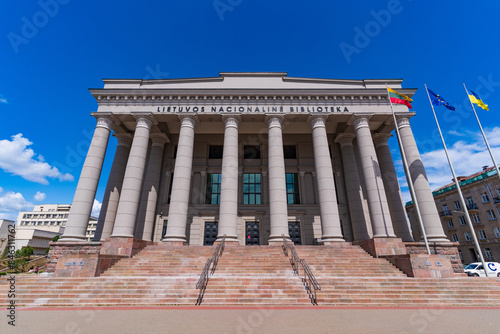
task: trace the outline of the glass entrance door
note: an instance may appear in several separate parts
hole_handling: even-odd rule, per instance
[[[204,242],[204,245],[213,245],[217,238],[218,232],[218,222],[205,222]]]
[[[246,222],[246,228],[245,245],[258,245],[260,244],[259,233],[259,222]]]
[[[296,245],[301,245],[301,239],[300,226],[300,222],[296,221],[298,222],[288,222],[289,231],[289,235],[292,242]]]

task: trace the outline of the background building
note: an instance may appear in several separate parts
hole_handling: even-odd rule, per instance
[[[20,231],[29,230],[38,230],[53,233],[53,236],[58,235],[62,235],[64,231],[70,210],[71,206],[70,204],[45,204],[43,205],[35,205],[33,211],[21,211],[18,216],[16,230]],[[90,216],[85,236],[87,241],[93,240],[95,233],[97,222],[97,218]],[[26,238],[32,235],[34,236],[39,234],[27,233],[22,232]]]
[[[483,170],[469,176],[462,176],[458,177],[470,217],[485,260],[490,261],[500,261],[500,214],[499,210],[500,202],[500,182],[495,168],[484,166]],[[460,256],[464,263],[478,262],[479,260],[469,226],[467,224],[454,181],[434,191],[433,194],[445,233],[450,240],[459,243],[458,247]],[[406,207],[416,240],[420,238],[420,229],[417,224],[417,219],[413,204],[409,202]]]

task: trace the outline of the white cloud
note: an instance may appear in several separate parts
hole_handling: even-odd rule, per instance
[[[460,139],[453,143],[447,142],[448,151],[456,174],[458,176],[468,176],[477,172],[481,171],[483,166],[493,166],[493,163],[482,136],[480,132],[469,132],[467,138],[467,142],[462,135]],[[426,152],[421,155],[432,191],[452,182],[452,175],[444,149],[442,148],[432,151]],[[485,129],[485,133],[497,163],[500,156],[500,127],[496,127],[492,129]],[[399,179],[400,184],[404,191],[403,196],[406,201],[410,199],[405,176],[401,176]],[[401,162],[400,159],[397,163],[400,175],[403,175]]]
[[[5,219],[16,220],[19,213],[19,211],[29,211],[33,209],[33,204],[25,200],[21,193],[15,193],[11,191],[4,193],[2,188],[0,188],[0,219]]]
[[[42,193],[38,191],[37,192],[34,196],[34,200],[37,201],[42,201],[46,198],[46,194],[44,193]]]
[[[12,137],[12,141],[6,140],[0,140],[0,168],[7,172],[20,176],[29,181],[40,183],[45,185],[49,184],[47,178],[59,179],[61,181],[73,181],[74,177],[68,173],[61,173],[56,167],[52,166],[45,162],[43,157],[39,154],[37,160],[34,159],[35,155],[34,151],[27,147],[33,144],[20,133]]]
[[[8,102],[6,98],[2,95],[0,93],[0,103],[3,103],[8,104]]]
[[[91,215],[92,216],[98,218],[99,216],[102,205],[100,202],[94,199]]]

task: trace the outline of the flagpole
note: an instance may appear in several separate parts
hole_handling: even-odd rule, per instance
[[[472,102],[469,97],[469,102],[470,102],[475,116],[478,123],[483,137],[494,165],[496,169],[498,178],[500,179],[500,173],[499,168],[496,162],[493,154],[490,147],[482,127],[477,114],[475,110],[475,108]],[[464,88],[466,91],[467,96],[469,96],[467,89],[464,82]]]
[[[426,90],[433,113],[437,126],[442,142],[449,164],[456,186],[459,196],[461,204],[464,208],[465,218],[469,227],[470,228],[474,243],[479,254],[481,262],[482,262],[485,273],[487,277],[489,276],[487,270],[486,264],[478,241],[476,235],[474,228],[472,224],[466,204],[459,184],[459,181],[456,175],[451,161],[449,155],[437,118],[428,90],[427,86],[425,85]]]
[[[395,129],[397,136],[399,146],[401,153],[403,164],[407,177],[408,185],[410,190],[411,196],[415,205],[415,208],[417,215],[422,234],[426,248],[428,254],[431,254],[422,218],[416,195],[413,186],[413,182],[408,165],[405,152],[402,143],[399,131],[395,114],[392,103],[390,99],[390,96],[387,84],[386,83],[386,88],[391,108]]]

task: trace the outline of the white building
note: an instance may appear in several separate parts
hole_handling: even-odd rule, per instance
[[[41,205],[35,205],[33,211],[21,211],[18,216],[17,221],[16,231],[33,230],[45,231],[54,233],[54,235],[62,235],[64,231],[70,210],[71,206],[70,204],[45,204]],[[97,218],[90,216],[87,226],[86,236],[86,240],[90,241],[94,238],[97,222]]]

